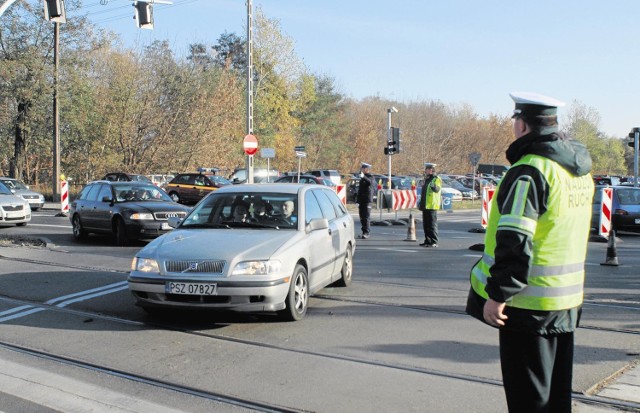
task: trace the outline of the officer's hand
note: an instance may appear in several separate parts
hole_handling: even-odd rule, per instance
[[[486,322],[491,325],[495,327],[500,327],[505,325],[504,319],[505,320],[509,318],[503,313],[506,304],[495,301],[491,299],[488,299],[484,306],[483,311],[483,316]]]

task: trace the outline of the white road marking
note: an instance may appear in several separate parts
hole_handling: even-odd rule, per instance
[[[78,302],[105,295],[124,290],[128,288],[127,281],[123,281],[116,283],[107,285],[51,299],[45,302],[45,304],[54,305],[61,308],[73,303]],[[46,310],[46,308],[28,305],[24,305],[11,309],[0,312],[0,323],[29,315]]]

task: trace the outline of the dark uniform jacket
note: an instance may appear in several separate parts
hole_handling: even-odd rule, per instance
[[[491,276],[487,281],[486,291],[489,297],[498,302],[504,302],[526,287],[532,252],[532,242],[531,237],[517,231],[497,231],[496,236],[496,263],[490,268]],[[576,176],[587,175],[591,169],[591,158],[585,146],[577,141],[571,140],[562,133],[558,132],[542,135],[532,132],[514,141],[509,147],[505,155],[512,165],[528,153],[543,156],[554,161]],[[504,312],[509,318],[501,328],[532,333],[540,335],[548,335],[574,331],[579,321],[581,308],[556,311],[537,311],[521,309],[507,306]],[[496,206],[501,211],[510,210],[514,201],[512,187],[521,176],[529,176],[534,181],[527,196],[525,215],[535,220],[546,211],[549,192],[548,183],[540,171],[530,165],[520,165],[509,169],[501,181]],[[484,322],[483,311],[485,300],[471,289],[469,293],[466,309],[467,313]]]
[[[374,199],[374,195],[377,187],[374,177],[368,173],[362,176],[359,183],[358,191],[356,200],[358,204],[372,203]]]

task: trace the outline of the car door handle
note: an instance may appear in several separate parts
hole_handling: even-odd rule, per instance
[[[332,235],[332,231],[329,227],[328,231],[329,235]]]

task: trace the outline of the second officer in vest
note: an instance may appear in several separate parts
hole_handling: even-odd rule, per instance
[[[417,208],[422,212],[423,224],[423,228],[425,239],[420,245],[426,247],[438,247],[438,233],[437,212],[440,208],[441,200],[442,179],[436,175],[435,170],[436,163],[425,163],[425,180],[422,188],[420,200]]]
[[[571,412],[571,403],[574,333],[579,321],[583,297],[584,269],[591,215],[591,202],[594,190],[591,174],[591,157],[583,144],[570,139],[558,130],[557,107],[565,104],[552,98],[530,93],[514,93],[510,95],[515,102],[514,121],[515,140],[506,151],[506,157],[512,165],[500,182],[492,199],[485,239],[484,254],[471,270],[471,285],[466,312],[499,330],[500,359],[507,404],[510,412]]]

